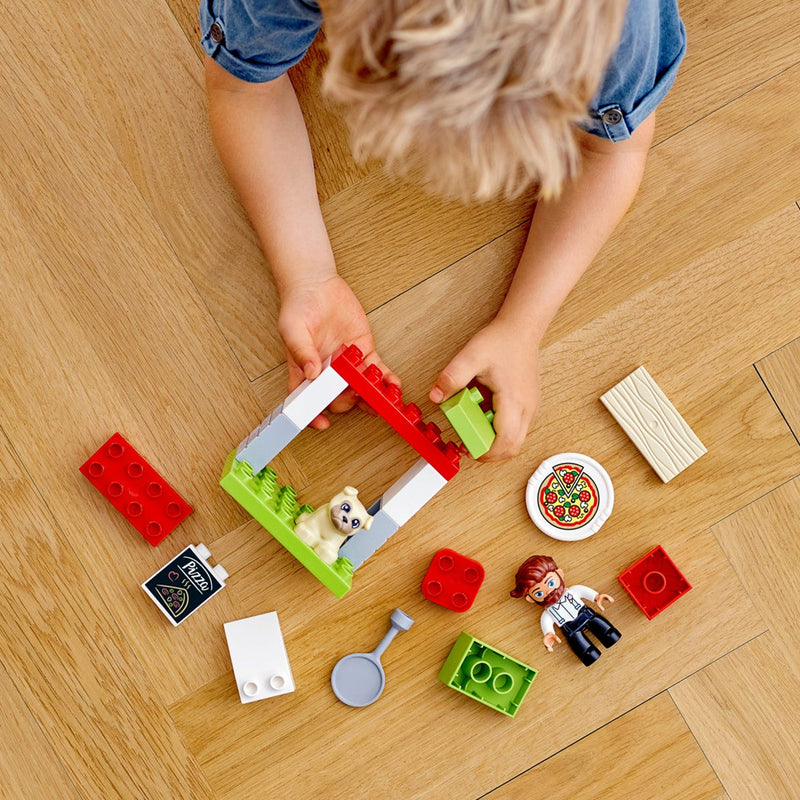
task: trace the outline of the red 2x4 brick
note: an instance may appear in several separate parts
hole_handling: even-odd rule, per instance
[[[155,546],[194,510],[119,433],[115,433],[104,445],[81,466],[80,470],[95,487],[123,514],[148,542]]]

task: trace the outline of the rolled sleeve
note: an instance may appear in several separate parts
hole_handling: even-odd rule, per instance
[[[600,88],[588,109],[589,118],[581,127],[590,133],[615,141],[627,139],[631,134],[658,106],[672,87],[686,50],[686,31],[679,14],[676,0],[629,0],[619,44],[605,71]]]
[[[236,77],[249,82],[265,82],[277,78],[302,59],[313,41],[322,23],[322,15],[318,5],[311,0],[201,0],[199,14],[202,35],[201,44],[205,52],[226,70]]]

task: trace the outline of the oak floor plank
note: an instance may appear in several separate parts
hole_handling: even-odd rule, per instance
[[[800,585],[800,529],[797,520],[797,510],[800,499],[800,479],[796,478],[779,486],[767,494],[716,524],[713,530],[756,607],[770,628],[771,645],[781,654],[796,678],[800,681],[800,665],[796,656],[800,650],[800,596],[795,589]],[[764,590],[763,578],[780,592],[780,604],[776,608],[774,594]],[[760,576],[758,588],[753,584],[756,575]],[[782,591],[779,587],[788,587],[789,591]]]
[[[60,758],[67,775],[83,798],[128,798],[132,800],[164,794],[194,800],[213,797],[194,759],[187,751],[149,677],[107,610],[114,594],[102,592],[64,536],[4,436],[0,440],[0,530],[0,572],[5,590],[0,594],[0,615],[4,621],[0,637],[0,657],[13,679],[13,683]],[[17,777],[30,792],[40,778],[28,781],[19,763]],[[35,741],[37,758],[49,759],[50,748]],[[67,784],[64,796],[75,795]]]
[[[755,366],[795,436],[800,440],[800,393],[797,388],[800,383],[800,337],[758,361]]]
[[[773,734],[751,710],[762,689],[756,681],[739,696],[726,670],[755,669],[797,651],[795,627],[777,631],[764,596],[749,597],[748,559],[790,576],[800,448],[783,418],[795,427],[798,187],[796,12],[787,0],[684,1],[691,48],[677,85],[665,103],[642,191],[634,207],[551,327],[542,356],[545,404],[519,460],[492,467],[471,463],[358,572],[350,595],[336,600],[216,486],[223,458],[285,395],[285,368],[274,325],[276,300],[253,234],[230,189],[210,144],[191,0],[145,0],[134,9],[116,0],[57,15],[41,0],[19,7],[0,3],[5,18],[0,126],[0,308],[2,428],[0,451],[0,616],[2,792],[37,794],[44,781],[62,797],[322,798],[469,798],[488,792],[551,756],[587,750],[666,702],[665,688],[690,709],[689,726],[732,797],[749,796],[737,769],[744,736],[706,748],[708,704],[722,706],[724,726],[738,727],[737,714],[753,716],[757,772],[776,768],[775,786],[796,788],[794,773],[772,764]],[[438,371],[498,306],[524,240],[531,199],[469,208],[433,200],[350,159],[341,121],[319,96],[320,41],[308,62],[291,73],[312,126],[319,185],[339,262],[368,308],[382,354],[403,377],[406,396],[449,430],[425,396]],[[507,597],[515,568],[534,551],[552,552],[570,577],[616,596],[607,614],[623,631],[623,640],[587,673],[563,644],[551,655],[542,649],[535,610]],[[415,459],[380,421],[353,412],[324,433],[306,432],[280,456],[279,473],[316,504],[351,480],[372,500]],[[522,496],[525,480],[544,457],[566,449],[588,452],[608,467],[618,493],[615,511],[601,533],[577,547],[544,539],[527,519]],[[149,547],[77,471],[77,466],[119,428],[197,509],[157,550]],[[600,393],[644,363],[710,451],[665,487],[598,401]],[[435,676],[459,631],[466,630],[542,670],[516,719],[510,720],[440,685]],[[240,705],[222,629],[223,621],[277,609],[298,690],[270,701]],[[186,544],[202,540],[231,574],[227,588],[179,628],[173,630],[137,585]],[[330,670],[340,655],[376,646],[396,606],[417,620],[385,653],[386,691],[375,706],[355,711],[338,704],[329,687]],[[674,606],[647,622],[613,577],[656,544],[662,544],[695,587]],[[418,588],[433,552],[448,545],[485,563],[488,577],[471,612],[459,616],[424,601]],[[673,714],[635,741],[658,763],[689,743]],[[792,685],[766,689],[767,709],[797,702]],[[616,776],[619,790],[648,784],[648,768]],[[580,792],[581,775],[566,777],[564,789]]]
[[[46,0],[32,0],[23,12],[0,5],[8,18],[7,36],[17,50],[24,42],[25,50],[17,55],[15,70],[28,72],[28,80],[44,87],[53,102],[65,101],[65,112],[79,113],[108,138],[177,258],[191,278],[236,355],[241,368],[252,377],[284,359],[283,348],[273,329],[278,307],[277,296],[254,233],[231,188],[212,143],[207,113],[202,64],[164,0],[147,0],[135,7],[120,0],[93,4],[84,14],[53,14]]]
[[[793,0],[771,0],[755,7],[747,0],[728,2],[693,0],[681,0],[679,5],[687,30],[687,53],[679,71],[679,78],[659,109],[657,141],[666,138],[701,119],[800,61],[796,45],[800,30],[800,14]]]
[[[547,797],[551,800],[571,800],[576,796],[575,779],[581,783],[580,797],[613,798],[617,800],[640,800],[647,797],[663,800],[718,800],[722,787],[668,694],[662,693],[485,796],[490,800],[521,800],[532,797]]]
[[[2,669],[0,673],[0,740],[4,744],[0,751],[0,799],[5,800],[81,800],[81,796],[69,777],[50,743],[13,684],[6,670]]]
[[[800,745],[798,741],[796,712],[800,704],[800,683],[780,653],[775,652],[775,643],[771,632],[755,639],[672,688],[670,694],[731,798],[758,798],[762,800],[780,800],[796,796],[800,787]]]

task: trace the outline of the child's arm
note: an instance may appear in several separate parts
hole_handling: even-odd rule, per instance
[[[582,171],[576,179],[566,185],[558,200],[541,200],[536,207],[525,247],[508,293],[494,320],[474,336],[443,370],[430,394],[432,402],[440,403],[476,378],[492,390],[497,436],[490,450],[481,460],[503,460],[519,453],[539,402],[538,350],[545,332],[560,306],[624,215],[638,191],[654,129],[653,113],[634,132],[628,140],[616,143],[582,132],[579,137],[583,159]]]
[[[374,344],[365,312],[349,287],[338,275],[318,199],[312,157],[304,120],[291,84],[286,75],[265,83],[251,83],[235,78],[210,58],[206,58],[206,80],[212,129],[219,154],[256,231],[277,284],[281,302],[278,330],[286,346],[290,388],[319,374],[322,361],[342,343],[354,343],[385,372],[389,372],[374,352]],[[345,393],[332,407],[341,412],[354,403],[354,395]],[[323,416],[311,423],[316,427],[328,426]]]

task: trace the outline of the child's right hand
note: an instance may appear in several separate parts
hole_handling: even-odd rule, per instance
[[[365,362],[378,365],[388,381],[399,384],[399,380],[391,373],[375,351],[374,341],[365,312],[349,285],[339,276],[335,274],[326,278],[308,280],[283,289],[277,329],[286,347],[290,392],[306,379],[314,379],[320,374],[322,362],[342,344],[354,344],[363,352]],[[331,405],[329,410],[339,413],[349,410],[357,401],[356,394],[348,388]],[[309,425],[320,430],[327,428],[330,423],[322,414]]]

